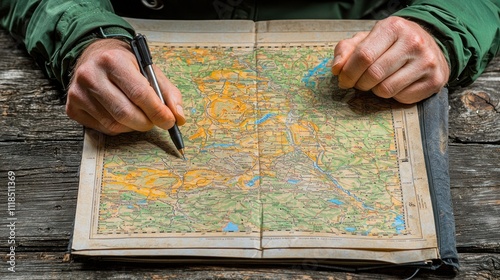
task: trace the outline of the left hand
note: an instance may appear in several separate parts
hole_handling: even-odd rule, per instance
[[[185,119],[182,108],[182,97],[180,92],[155,65],[154,68],[163,96],[167,101],[167,105],[163,104],[145,77],[141,74],[137,61],[130,48],[129,44],[121,40],[109,38],[96,40],[85,48],[74,69],[72,78],[68,90],[66,110],[68,116],[87,127],[95,129],[109,135],[113,135],[131,131],[148,131],[156,125],[166,130],[172,127],[176,123],[181,126],[185,123]]]
[[[398,17],[393,16],[378,22],[371,31],[358,33],[352,38],[340,41],[335,48],[332,70],[333,74],[338,76],[340,88],[354,88],[364,91],[371,91],[378,96],[385,98],[393,98],[399,102],[408,104],[420,101],[439,91],[448,81],[450,70],[444,55],[432,36],[417,23]]]

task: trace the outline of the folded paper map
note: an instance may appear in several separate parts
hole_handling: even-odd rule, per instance
[[[354,21],[274,21],[256,23],[249,21],[142,21],[129,19],[131,23],[148,38],[154,61],[181,91],[187,123],[180,128],[184,137],[186,161],[178,156],[166,130],[156,129],[145,133],[137,132],[111,137],[89,129],[85,133],[76,221],[72,247],[72,254],[94,256],[160,257],[169,260],[193,258],[202,259],[217,258],[282,261],[313,259],[326,262],[401,263],[424,262],[439,258],[434,217],[423,149],[418,107],[376,97],[370,93],[339,89],[331,72],[335,44],[341,39],[350,37],[356,32],[369,29],[374,22]]]

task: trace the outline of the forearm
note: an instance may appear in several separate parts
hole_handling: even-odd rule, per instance
[[[482,73],[489,62],[499,53],[500,47],[500,0],[482,0],[478,1],[464,0],[447,1],[425,0],[413,0],[409,6],[395,13],[394,15],[414,19],[418,22],[423,22],[428,26],[432,27],[431,33],[435,36],[450,64],[451,70],[449,86],[465,86],[470,84]]]
[[[65,87],[69,82],[71,68],[86,45],[96,38],[89,35],[99,27],[117,27],[124,34],[133,34],[133,29],[127,22],[113,13],[112,7],[108,0],[74,0],[70,1],[64,0],[1,0],[0,5],[0,24],[24,44],[29,54],[34,57],[37,62],[50,78],[56,79]]]

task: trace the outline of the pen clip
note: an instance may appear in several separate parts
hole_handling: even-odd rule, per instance
[[[152,64],[152,58],[145,36],[141,34],[137,34],[134,38],[130,43],[132,49],[136,57],[140,69],[142,74],[146,77],[148,77],[147,73],[145,70],[146,67]]]

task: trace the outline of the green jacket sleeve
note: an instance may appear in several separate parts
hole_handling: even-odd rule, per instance
[[[28,52],[46,72],[49,77],[58,80],[65,88],[69,82],[71,68],[84,47],[98,36],[91,36],[98,30],[102,33],[100,37],[106,37],[105,28],[126,37],[131,37],[134,33],[133,29],[126,21],[114,14],[113,9],[108,0],[21,0],[0,0],[0,25],[8,30],[12,36],[20,40],[25,46]]]
[[[430,28],[438,43],[446,56],[451,67],[451,73],[449,81],[449,86],[465,86],[470,84],[483,72],[487,65],[499,53],[500,45],[500,0],[461,0],[447,1],[425,0],[413,0],[409,6],[395,13],[394,15],[414,19]]]

